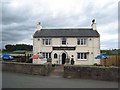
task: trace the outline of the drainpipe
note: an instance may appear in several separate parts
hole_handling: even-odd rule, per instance
[[[95,60],[94,57],[94,48],[95,50],[94,45],[94,37],[93,40],[93,65]]]
[[[59,62],[58,62],[60,65],[60,53],[59,56]]]

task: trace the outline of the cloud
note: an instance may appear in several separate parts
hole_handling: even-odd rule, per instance
[[[12,3],[11,2],[9,3],[5,4],[7,3],[3,3],[2,8],[2,16],[3,14],[2,19],[2,23],[5,24],[19,23],[25,22],[25,21],[29,20],[31,12],[30,12],[29,8],[28,8],[25,6],[21,6],[18,8],[16,8],[12,7]]]
[[[118,0],[88,0],[42,0],[2,0],[2,34],[3,46],[8,43],[14,44],[19,43],[27,43],[32,44],[32,40],[31,39],[33,34],[36,30],[36,25],[39,20],[42,24],[43,28],[53,28],[72,27],[90,27],[91,23],[91,21],[94,17],[96,19],[98,31],[100,33],[101,37],[101,48],[116,48],[117,43],[118,25],[117,26],[118,18]],[[112,41],[115,41],[113,44]]]

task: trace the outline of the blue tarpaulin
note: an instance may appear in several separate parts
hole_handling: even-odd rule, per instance
[[[110,58],[111,57],[104,54],[101,54],[97,56],[94,58],[99,59],[103,59],[104,61],[104,66],[106,66],[106,59]]]
[[[104,54],[100,54],[102,55],[99,55],[95,58],[98,59],[107,59],[111,57]]]
[[[2,59],[13,59],[13,57],[9,54],[2,54]]]

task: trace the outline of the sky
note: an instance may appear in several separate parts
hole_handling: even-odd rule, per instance
[[[33,35],[36,30],[36,26],[38,22],[41,22],[42,27],[45,28],[68,28],[72,27],[76,28],[85,27],[91,27],[91,23],[92,19],[95,19],[97,24],[97,30],[100,34],[100,43],[101,49],[113,49],[118,48],[118,1],[120,0],[1,0],[0,5],[0,29],[2,40],[1,38],[0,48],[5,48],[3,47],[7,44],[28,44],[32,45],[33,41],[32,40]]]

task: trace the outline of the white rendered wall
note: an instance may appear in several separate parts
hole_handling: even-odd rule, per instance
[[[93,65],[95,63],[99,63],[99,60],[94,58],[96,57],[96,56],[100,54],[100,38],[96,38],[97,37],[93,38],[87,38],[87,44],[88,45],[84,46],[77,45],[77,38],[67,38],[67,45],[63,45],[65,46],[69,46],[69,47],[71,46],[76,47],[76,50],[73,50],[69,51],[71,50],[66,50],[66,51],[71,58],[72,54],[74,56],[75,64],[78,65]],[[56,50],[52,51],[52,47],[55,46],[62,46],[61,43],[61,38],[52,38],[51,41],[52,41],[50,46],[48,46],[42,45],[42,40],[43,39],[39,38],[40,39],[38,42],[38,38],[33,38],[33,54],[37,54],[37,52],[52,52],[51,56],[52,58],[52,63],[55,64],[53,63],[57,64],[61,64],[61,60],[62,54],[63,53],[65,52],[62,50]],[[81,60],[77,60],[77,52],[89,52],[88,57],[88,59],[83,61]],[[57,59],[54,59],[54,54],[57,53],[58,57]]]

